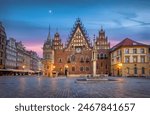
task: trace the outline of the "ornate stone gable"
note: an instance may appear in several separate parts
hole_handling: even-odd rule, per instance
[[[78,18],[75,23],[69,38],[67,42],[66,49],[66,50],[70,51],[71,49],[71,51],[79,47],[86,50],[91,50],[91,46],[90,41],[88,37],[87,33],[82,23],[79,18]]]

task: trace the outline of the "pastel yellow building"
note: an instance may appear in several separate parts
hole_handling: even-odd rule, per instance
[[[150,76],[150,65],[149,48],[150,46],[145,44],[140,43],[132,40],[128,38],[125,39],[116,45],[111,49],[111,54],[110,52],[111,58],[111,74],[114,76],[139,76],[137,77],[146,76]]]

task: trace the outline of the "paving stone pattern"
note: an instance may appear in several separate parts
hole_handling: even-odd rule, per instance
[[[110,78],[115,80],[117,81],[86,81],[76,82],[76,78],[68,78],[62,77],[58,78],[38,77],[28,77],[30,76],[26,77],[19,76],[15,77],[0,77],[0,97],[3,98],[150,98],[150,79],[136,78],[130,78],[110,77]]]

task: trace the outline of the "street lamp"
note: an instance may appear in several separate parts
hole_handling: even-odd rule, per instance
[[[118,64],[119,70],[122,66],[122,63],[120,63]]]
[[[68,69],[68,65],[64,66]]]
[[[25,65],[23,65],[22,68],[25,69]]]
[[[53,64],[53,69],[55,69],[55,66]]]

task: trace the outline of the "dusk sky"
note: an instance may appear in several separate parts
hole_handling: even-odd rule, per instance
[[[49,23],[51,27],[51,38],[54,34],[58,28],[60,35],[64,42],[65,42],[71,30],[76,19],[79,17],[84,25],[92,41],[94,33],[98,37],[98,32],[102,25],[112,46],[127,37],[142,43],[150,44],[150,0],[0,0],[0,20],[3,24],[6,30],[7,38],[12,37],[18,41],[22,41],[25,46],[28,50],[35,50],[42,58],[42,48],[43,44],[47,37],[48,33]]]

